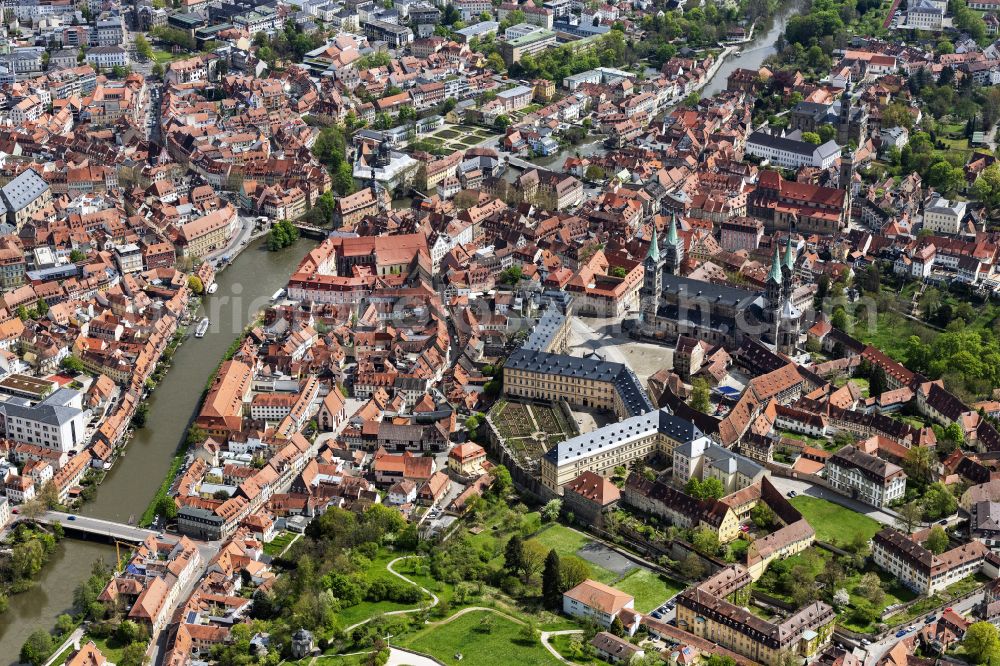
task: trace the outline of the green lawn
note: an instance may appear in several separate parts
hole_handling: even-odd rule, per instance
[[[477,611],[468,613],[450,622],[443,624],[430,626],[402,640],[401,645],[433,656],[449,666],[458,666],[462,664],[474,664],[478,666],[507,666],[511,664],[531,664],[541,666],[562,666],[560,662],[543,647],[538,639],[527,641],[520,636],[521,626],[504,617],[484,611]],[[488,616],[490,625],[487,630],[483,623]],[[461,660],[455,657],[461,654]]]
[[[579,550],[586,545],[592,543],[591,539],[582,533],[554,522],[541,530],[530,540],[539,542],[548,549],[554,549],[562,557],[569,555],[576,555]],[[588,562],[591,570],[591,578],[609,584],[617,580],[619,576],[610,570]]]
[[[587,666],[604,666],[605,662],[595,657],[588,658],[584,658],[579,655],[581,651],[579,647],[583,639],[583,634],[564,634],[550,637],[549,644],[559,652],[563,657],[576,664]]]
[[[802,442],[807,445],[819,448],[824,449],[831,445],[830,441],[826,439],[813,437],[800,433],[789,430],[778,430],[779,434],[783,437]]]
[[[89,641],[93,641],[97,647],[108,661],[114,663],[120,662],[125,647],[114,637],[106,638],[98,638],[87,635],[80,641],[83,644]]]
[[[635,598],[635,609],[643,613],[649,612],[683,589],[682,585],[676,581],[663,577],[652,571],[642,568],[636,568],[623,579],[615,584],[615,588],[631,595]]]
[[[929,597],[925,597],[903,612],[885,619],[885,622],[891,626],[895,626],[908,623],[937,609],[983,585],[990,580],[981,574],[974,574],[959,581],[938,593]]]
[[[389,601],[373,602],[363,601],[357,605],[348,607],[341,610],[337,613],[337,623],[340,628],[345,628],[366,620],[378,614],[385,614],[385,613],[415,608],[418,606]]]
[[[818,540],[833,544],[846,544],[851,542],[859,532],[869,539],[882,528],[881,524],[866,516],[823,499],[800,495],[790,500],[814,529]]]
[[[342,628],[358,623],[381,613],[419,608],[421,603],[407,604],[390,601],[381,601],[377,602],[363,601],[361,603],[345,608],[338,612],[337,617],[338,625]],[[400,554],[381,549],[365,571],[365,578],[369,580],[376,580],[380,579],[403,582],[387,570],[388,563],[399,557]],[[399,569],[393,568],[417,583],[418,576],[412,576],[404,572],[402,566],[405,560],[398,563]],[[425,597],[425,601],[429,603],[430,599]],[[434,587],[425,585],[429,590]]]
[[[273,557],[278,555],[290,543],[295,539],[297,535],[293,533],[284,531],[280,533],[269,542],[264,545],[264,553]]]
[[[153,49],[153,57],[154,61],[164,65],[174,60],[184,58],[183,54],[173,54],[168,51],[157,49]]]

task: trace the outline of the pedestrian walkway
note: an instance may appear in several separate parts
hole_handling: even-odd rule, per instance
[[[65,651],[72,646],[74,650],[80,649],[80,641],[84,635],[84,631],[82,627],[77,627],[70,635],[63,644],[58,647],[44,664],[44,666],[52,666]]]

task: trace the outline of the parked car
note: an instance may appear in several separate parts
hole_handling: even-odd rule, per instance
[[[897,632],[896,631],[895,637],[897,638],[901,638],[905,636],[907,632],[905,630],[901,630]]]
[[[948,524],[948,520],[946,519],[942,519],[937,523],[940,525],[946,525]]]
[[[658,612],[655,612],[655,611],[651,613],[651,616],[656,619],[662,619],[662,615]]]
[[[930,615],[925,618],[925,624],[928,624],[934,621],[937,618],[933,615]]]
[[[74,521],[76,520],[76,516],[74,515],[68,515],[67,519],[70,521]]]
[[[796,491],[792,490],[787,493],[787,497],[792,498],[793,498],[797,495]]]

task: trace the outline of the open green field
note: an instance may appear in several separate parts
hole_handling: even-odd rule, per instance
[[[283,551],[285,547],[295,539],[296,535],[290,532],[281,532],[271,541],[264,545],[264,553],[273,557],[278,555]]]
[[[420,601],[416,604],[402,603],[391,601],[363,601],[355,605],[344,608],[337,613],[337,623],[342,628],[347,627],[377,615],[396,611],[414,609],[420,607]],[[404,582],[388,571],[387,565],[400,555],[382,549],[372,561],[365,571],[365,578],[370,581],[383,580]],[[400,567],[399,572],[416,582],[416,576],[412,577],[402,571],[403,560],[396,564]],[[425,595],[422,603],[429,603],[430,599]]]
[[[531,664],[541,666],[561,666],[560,662],[545,649],[536,637],[530,641],[520,636],[521,626],[503,616],[485,611],[472,611],[444,624],[432,625],[403,640],[402,645],[433,656],[448,665],[473,664],[480,666],[507,666],[511,664]]]
[[[814,529],[818,540],[833,544],[848,544],[861,532],[868,540],[881,529],[881,525],[873,519],[823,499],[801,495],[789,500]]]
[[[539,542],[548,549],[555,549],[559,556],[577,555],[579,550],[593,541],[582,533],[559,524],[554,523],[547,526],[537,533],[531,540]],[[612,583],[620,577],[613,572],[598,565],[588,562],[591,572],[591,578],[607,584]]]
[[[652,571],[642,568],[637,568],[630,573],[622,580],[615,584],[616,588],[631,595],[635,598],[635,609],[640,612],[647,613],[653,610],[659,605],[683,589],[682,585],[676,581],[663,577]]]
[[[157,63],[164,65],[175,60],[181,59],[185,56],[182,54],[173,54],[168,51],[166,51],[159,49],[153,49],[153,60]]]
[[[602,666],[606,663],[596,657],[592,657],[586,658],[582,656],[581,644],[583,639],[583,634],[562,634],[549,637],[549,644],[561,654],[565,658],[573,663],[585,666]]]

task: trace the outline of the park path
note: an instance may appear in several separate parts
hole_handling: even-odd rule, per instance
[[[57,658],[61,656],[65,650],[72,646],[75,650],[80,648],[80,642],[84,635],[84,629],[81,627],[77,627],[62,644],[54,651],[50,657],[44,664],[44,666],[50,666],[55,662]]]
[[[427,626],[441,626],[449,623],[471,612],[488,612],[493,613],[511,621],[519,625],[525,625],[524,621],[503,611],[494,608],[478,606],[469,606],[458,611],[449,617],[439,621],[427,623]]]
[[[549,653],[561,662],[577,666],[574,662],[568,660],[561,655],[549,642],[549,638],[555,636],[565,635],[582,634],[584,630],[576,629],[571,630],[549,631],[542,631],[540,635],[540,640],[542,644]]]
[[[423,593],[431,598],[432,602],[427,608],[432,608],[439,603],[439,598],[435,594],[393,569],[393,565],[402,560],[407,559],[425,557],[421,555],[408,555],[395,558],[386,565],[387,570],[393,575],[403,580],[403,581],[420,589]],[[421,611],[425,607],[417,607],[417,608],[397,610],[379,614],[378,615],[391,616],[409,614]],[[354,629],[371,621],[376,615],[373,616],[345,628],[345,633],[350,633]]]

